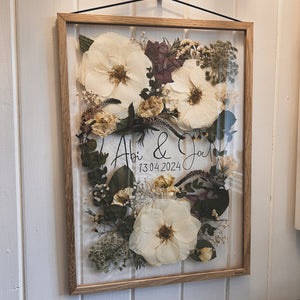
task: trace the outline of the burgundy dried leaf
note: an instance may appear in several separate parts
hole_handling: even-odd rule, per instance
[[[159,43],[156,41],[155,43],[148,41],[145,51],[145,55],[151,60],[153,66],[152,71],[155,78],[160,86],[169,82],[173,82],[171,74],[175,70],[183,65],[184,60],[175,58],[167,55],[169,50],[168,45],[164,42]]]

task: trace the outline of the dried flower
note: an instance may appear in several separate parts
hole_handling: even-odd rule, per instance
[[[197,61],[193,59],[185,61],[184,65],[172,74],[174,81],[173,83],[169,83],[165,86],[164,90],[170,90],[166,103],[166,107],[171,110],[177,109],[179,113],[178,118],[174,118],[174,120],[181,129],[190,131],[191,129],[204,128],[211,126],[218,116],[220,103],[217,98],[216,95],[221,86],[219,85],[212,86],[205,78],[205,72],[197,66]]]
[[[157,81],[158,85],[160,86],[169,82],[173,82],[171,74],[174,70],[182,66],[184,60],[178,59],[171,55],[169,47],[166,42],[160,42],[162,43],[156,42],[155,43],[148,41],[144,54],[148,56],[152,63],[152,71],[154,76]]]
[[[137,114],[141,117],[145,118],[150,117],[154,117],[160,114],[162,111],[164,107],[163,103],[161,99],[155,96],[152,96],[146,100],[141,102],[137,112]]]
[[[143,256],[150,265],[157,266],[164,264],[174,263],[180,261],[185,260],[194,248],[197,242],[197,235],[200,228],[201,224],[197,219],[190,214],[190,203],[184,200],[178,201],[170,199],[156,199],[153,203],[143,207],[138,216],[134,224],[134,230],[131,235],[129,241],[129,247],[136,253]]]
[[[197,251],[196,252],[199,258],[202,262],[206,263],[211,260],[211,259],[213,255],[213,249],[209,247],[204,247],[200,249],[195,250]]]
[[[86,104],[93,105],[97,105],[101,103],[101,99],[98,95],[93,93],[92,91],[88,91],[84,90],[82,93],[82,99],[88,103]]]
[[[93,118],[86,122],[86,124],[89,124],[94,123],[90,126],[92,127],[92,132],[97,135],[104,138],[105,137],[115,131],[120,120],[115,116],[111,114],[104,111],[100,111],[95,114]]]
[[[127,206],[125,205],[129,204],[130,197],[132,196],[133,188],[129,187],[126,188],[121,190],[116,193],[113,197],[112,205],[113,204],[123,206]]]
[[[139,94],[142,89],[148,86],[148,79],[146,76],[147,68],[151,67],[151,62],[146,56],[138,43],[132,43],[129,38],[110,32],[98,36],[88,50],[83,54],[80,77],[80,82],[85,86],[86,90],[95,93],[102,99],[115,98],[121,100],[120,104],[107,105],[104,110],[121,118],[127,117],[127,112],[128,106],[132,103],[136,108],[141,100]]]
[[[230,156],[226,155],[225,156],[221,156],[219,159],[219,167],[221,172],[228,176],[234,176],[235,174],[235,172],[238,168],[238,162],[236,162],[234,158]]]
[[[212,216],[215,217],[215,220],[219,220],[219,216],[216,210],[214,208],[212,211]]]
[[[206,69],[206,80],[210,81],[214,85],[218,83],[229,81],[229,82],[233,83],[238,73],[238,65],[236,62],[236,56],[237,50],[229,41],[225,42],[219,40],[215,43],[204,47],[200,50],[201,54],[200,56],[201,60],[200,67]]]
[[[86,133],[92,131],[91,125],[91,121],[89,120],[93,120],[94,117],[97,112],[101,111],[101,110],[100,106],[96,105],[94,105],[88,108],[82,113],[81,118],[81,124],[80,129],[81,131]]]
[[[107,273],[116,268],[117,268],[121,271],[126,265],[127,260],[131,258],[131,254],[128,247],[128,243],[119,233],[115,232],[109,232],[102,236],[97,243],[93,245],[90,249],[88,257],[94,263],[96,267],[99,271]]]
[[[221,107],[219,107],[223,110],[225,110],[232,107],[233,106],[238,102],[238,93],[232,90],[227,90],[226,87],[225,85],[221,90],[216,93],[217,100],[221,102]]]
[[[164,196],[169,197],[173,196],[175,193],[179,192],[179,189],[176,187],[174,185],[175,178],[170,174],[164,174],[166,175],[161,175],[154,180],[152,186],[152,191],[156,193]]]

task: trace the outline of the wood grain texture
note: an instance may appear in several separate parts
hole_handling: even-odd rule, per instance
[[[245,63],[244,70],[245,68],[244,85],[244,238],[244,247],[243,264],[247,274],[250,274],[250,252],[251,244],[250,246],[251,236],[251,171],[252,163],[251,165],[252,145],[252,100],[253,78],[253,24],[251,24],[245,33]]]
[[[86,24],[102,24],[104,25],[109,24],[123,26],[139,26],[162,27],[185,28],[212,29],[219,30],[235,30],[240,31],[247,30],[251,25],[251,23],[243,22],[222,21],[200,20],[161,18],[140,17],[118,16],[95,15],[91,15],[83,14],[82,15],[74,14],[58,13],[59,16],[64,19],[67,23]]]
[[[191,273],[175,275],[166,276],[152,277],[140,279],[135,279],[118,281],[112,282],[107,282],[92,284],[86,284],[78,285],[76,289],[73,291],[72,295],[75,295],[89,293],[94,293],[106,291],[116,290],[141,288],[148,287],[180,283],[185,282],[189,282],[201,280],[205,280],[222,278],[246,275],[249,273],[243,268],[235,268],[233,269],[228,269],[211,271],[199,273]]]
[[[57,22],[59,46],[59,58],[60,78],[61,100],[62,107],[63,133],[64,165],[65,183],[65,191],[66,215],[67,237],[68,260],[69,282],[70,293],[74,292],[77,286],[76,273],[75,237],[74,226],[74,214],[73,191],[72,164],[71,137],[70,119],[69,98],[69,92],[67,62],[66,28],[66,22],[58,14]]]
[[[159,285],[170,284],[210,279],[215,279],[249,274],[250,270],[250,243],[251,225],[250,221],[251,209],[251,128],[252,70],[253,34],[253,23],[208,21],[187,20],[177,19],[166,19],[106,16],[64,14],[58,13],[59,56],[60,60],[61,91],[63,124],[64,146],[65,187],[66,197],[67,229],[69,272],[70,276],[69,279],[70,293],[74,295],[78,294],[99,292],[142,287],[149,287]],[[245,34],[245,76],[244,89],[245,93],[244,97],[245,101],[244,124],[244,222],[243,243],[244,247],[243,260],[243,265],[238,268],[233,268],[211,271],[154,277],[150,277],[139,279],[134,279],[92,284],[84,284],[78,285],[76,281],[76,266],[74,224],[74,212],[72,174],[71,145],[70,115],[69,104],[66,33],[66,27],[68,23],[75,24],[104,24],[144,26],[151,26],[159,24],[159,27],[193,28],[217,30],[229,30],[243,30]]]

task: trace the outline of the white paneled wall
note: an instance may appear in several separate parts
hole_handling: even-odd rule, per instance
[[[113,3],[118,1],[56,0],[49,1],[43,0],[2,0],[0,15],[1,34],[0,51],[1,74],[0,93],[0,160],[1,164],[0,181],[0,226],[1,231],[0,250],[0,300],[54,300],[58,299],[95,300],[145,300],[149,299],[200,300],[204,299],[233,300],[291,300],[300,299],[300,233],[294,229],[294,212],[296,152],[300,65],[300,0],[205,0],[201,1],[195,0],[188,2],[246,21],[254,21],[254,36],[253,138],[252,217],[251,275],[237,278],[215,280],[73,297],[68,296],[66,265],[66,246],[62,152],[61,117],[59,93],[58,59],[56,25],[56,12],[66,12]],[[104,14],[221,19],[186,7],[169,0],[162,0],[162,8],[157,8],[156,0],[145,0],[138,3],[103,10],[98,13]]]

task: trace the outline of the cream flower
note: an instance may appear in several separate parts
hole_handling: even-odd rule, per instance
[[[153,96],[150,97],[150,98],[146,100],[141,102],[138,109],[137,113],[139,116],[144,118],[157,116],[157,115],[161,113],[164,107],[162,100],[160,98]]]
[[[91,122],[96,121],[92,126],[92,132],[95,134],[100,136],[104,138],[105,137],[115,131],[117,127],[117,123],[119,123],[119,119],[113,115],[108,113],[104,111],[100,111],[95,114],[94,118],[86,122],[86,124],[93,123]]]
[[[122,206],[126,206],[127,203],[129,203],[129,199],[131,195],[132,197],[133,188],[129,187],[126,188],[121,190],[116,193],[113,197],[112,205],[113,204]]]
[[[151,62],[142,50],[139,44],[133,43],[127,38],[118,34],[109,32],[98,36],[88,50],[83,54],[80,77],[80,81],[85,87],[87,91],[91,91],[103,99],[112,98],[118,99],[123,103],[119,104],[112,104],[105,107],[104,110],[121,118],[127,117],[127,111],[128,107],[132,102],[136,109],[141,100],[139,95],[142,89],[148,86],[148,78],[146,77],[147,69],[151,66]]]
[[[157,194],[163,195],[167,197],[170,197],[174,195],[174,193],[180,192],[178,188],[174,186],[174,182],[175,178],[170,174],[166,174],[158,177],[153,181],[152,187],[152,191],[156,193]]]
[[[219,159],[219,165],[221,172],[222,172],[228,176],[233,176],[236,174],[234,173],[238,168],[238,163],[234,158],[227,155],[223,156],[222,155]]]
[[[222,84],[222,88],[220,91],[216,92],[216,96],[218,100],[221,104],[221,107],[219,107],[223,110],[230,108],[235,105],[238,101],[238,93],[232,90],[228,90],[226,89],[226,85]]]
[[[218,116],[220,108],[220,103],[215,95],[221,88],[220,84],[213,86],[205,78],[205,71],[196,65],[196,60],[190,59],[191,60],[186,60],[182,67],[172,73],[173,83],[166,84],[165,89],[166,94],[168,94],[168,98],[166,101],[166,107],[172,110],[177,109],[179,113],[178,118],[174,119],[179,127],[183,130],[189,130],[197,128],[203,128],[211,126]]]
[[[138,216],[134,224],[133,231],[129,240],[129,248],[138,254],[143,256],[148,263],[153,266],[159,266],[163,264],[168,264],[180,261],[185,260],[194,249],[197,242],[197,235],[201,225],[200,221],[190,215],[190,203],[184,200],[179,201],[168,199],[156,199],[152,203],[143,207]]]
[[[204,247],[200,249],[199,249],[196,251],[199,258],[202,262],[206,263],[211,260],[211,259],[213,255],[213,249],[209,247]]]
[[[215,217],[215,220],[219,220],[219,216],[216,210],[214,208],[212,211],[212,216]]]

